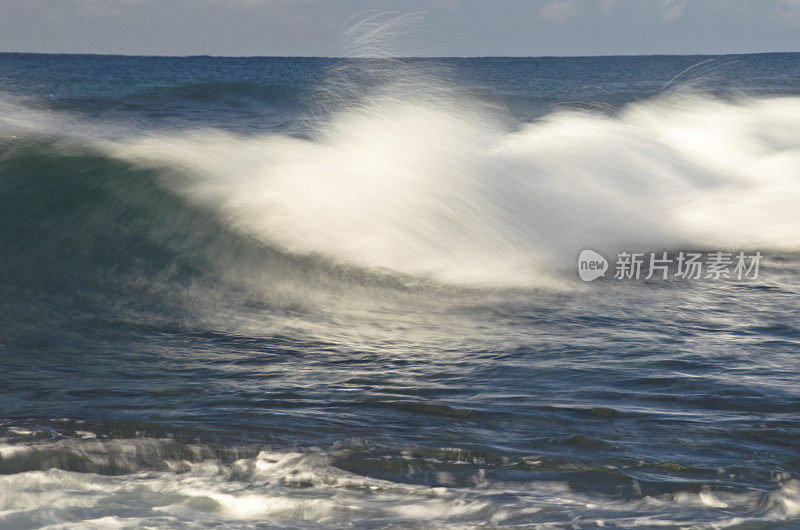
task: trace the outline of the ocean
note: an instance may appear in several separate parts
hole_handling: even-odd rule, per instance
[[[0,54],[0,528],[375,528],[570,527],[793,528],[800,522],[800,53],[716,56],[386,59],[159,57],[11,54]],[[700,254],[707,268],[695,276],[680,275],[679,255]],[[590,249],[602,273],[588,282],[578,256]],[[622,256],[639,254],[643,271],[624,270]],[[655,274],[650,257],[665,254],[671,265]],[[710,261],[718,253],[732,262],[716,275]],[[751,260],[743,276],[732,268],[740,254]]]

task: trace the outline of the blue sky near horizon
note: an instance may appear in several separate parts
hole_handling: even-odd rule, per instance
[[[339,56],[362,55],[465,56],[507,55],[512,56],[641,54],[707,54],[800,51],[800,0],[331,0],[0,0],[0,52],[101,53],[143,55],[288,55]]]

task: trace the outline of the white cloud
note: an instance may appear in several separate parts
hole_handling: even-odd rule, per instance
[[[577,6],[575,0],[550,0],[540,9],[540,16],[545,20],[549,22],[560,24],[566,23],[577,14]]]
[[[667,20],[673,20],[679,18],[685,11],[687,7],[687,0],[663,0],[662,11],[662,15]]]

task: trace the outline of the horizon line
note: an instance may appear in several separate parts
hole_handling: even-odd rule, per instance
[[[761,55],[782,54],[799,54],[800,50],[792,51],[705,53],[652,53],[640,54],[632,53],[584,55],[454,55],[384,56],[334,56],[312,55],[224,55],[202,54],[170,55],[85,52],[36,52],[14,51],[0,51],[0,55],[26,55],[69,56],[115,57],[138,58],[175,58],[179,59],[200,58],[229,59],[320,59],[381,60],[418,59],[486,59],[493,58],[504,59],[586,58],[617,57],[675,57],[726,56]]]

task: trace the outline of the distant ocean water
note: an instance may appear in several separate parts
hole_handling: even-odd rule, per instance
[[[800,54],[563,58],[408,59],[186,58],[0,54],[0,528],[218,527],[236,528],[552,526],[793,528],[800,521]],[[645,279],[580,281],[577,260],[582,249],[593,249],[610,258],[622,250],[763,253],[758,279]]]

